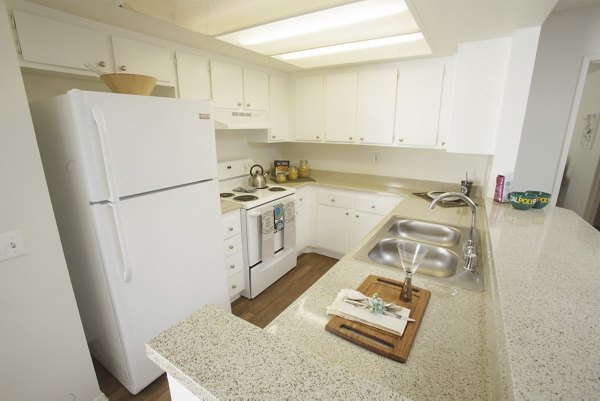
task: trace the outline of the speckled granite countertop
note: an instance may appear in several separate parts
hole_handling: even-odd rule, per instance
[[[291,344],[290,353],[301,352],[302,358],[314,359],[327,370],[334,368],[379,385],[381,389],[416,400],[495,399],[600,399],[600,332],[596,329],[600,324],[597,292],[600,287],[600,234],[574,213],[565,209],[550,207],[540,210],[521,211],[486,200],[480,209],[478,227],[484,233],[485,245],[479,252],[485,275],[485,292],[477,293],[451,288],[421,276],[414,277],[414,284],[432,291],[432,297],[406,364],[399,364],[358,347],[324,330],[328,317],[324,311],[340,288],[355,288],[370,274],[402,279],[404,275],[397,269],[357,261],[354,257],[372,236],[367,237],[278,317],[263,332],[247,324],[238,326],[239,320],[231,316],[227,319],[205,316],[188,327],[189,332],[175,332],[170,340],[180,344],[214,326],[216,331],[236,331],[229,341],[246,336],[248,330],[262,332],[266,354],[270,342],[277,348]],[[373,176],[358,177],[353,174],[314,172],[315,184],[340,188],[402,194],[433,189],[454,190],[456,186],[404,180],[373,180]],[[426,203],[414,196],[407,196],[390,214],[440,222],[467,227],[470,223],[470,210],[466,208],[428,209]],[[216,382],[230,376],[246,387],[244,375],[235,373],[240,362],[236,360],[217,376],[205,376],[195,371],[198,381],[194,385],[180,381],[191,389],[202,386],[212,389]],[[164,360],[159,365],[172,374],[190,365],[189,358]],[[219,350],[209,342],[207,349],[195,344],[201,352],[194,352],[195,358],[204,358],[203,352],[219,357]],[[261,367],[286,358],[284,350],[277,350]],[[244,348],[238,358],[254,354],[252,350]],[[321,386],[328,386],[329,382],[317,373]],[[178,354],[175,347],[161,355]],[[149,349],[151,359],[163,358]],[[257,363],[250,358],[249,364],[256,369]],[[171,371],[164,368],[173,362]],[[306,398],[319,398],[307,393]],[[253,398],[245,393],[241,398]]]

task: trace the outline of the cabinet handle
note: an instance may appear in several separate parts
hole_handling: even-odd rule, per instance
[[[237,286],[238,285],[234,284],[230,287],[233,289],[237,288]]]
[[[235,267],[235,264],[231,264],[230,267],[232,269],[236,268]]]
[[[126,71],[127,69],[125,65],[122,65],[118,68],[122,71]]]
[[[97,64],[101,67],[105,67],[106,65],[107,64],[103,61],[101,61]]]
[[[234,230],[234,228],[233,227],[229,227],[228,229],[230,232]]]
[[[229,245],[229,249],[234,249],[234,246],[233,245]]]
[[[403,138],[399,138],[399,140],[397,140],[401,143],[405,141],[404,140]]]

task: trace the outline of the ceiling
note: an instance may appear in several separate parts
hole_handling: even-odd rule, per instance
[[[336,6],[352,3],[351,0],[134,0],[32,0],[33,2],[81,16],[186,45],[200,48],[267,67],[287,72],[298,71],[302,68],[217,40],[213,36]],[[483,40],[510,36],[515,29],[541,25],[555,6],[560,10],[587,6],[600,5],[600,0],[559,0],[557,6],[557,0],[405,0],[407,5],[431,49],[431,58],[455,54],[457,44],[461,42]],[[339,63],[351,63],[354,61],[338,57]]]

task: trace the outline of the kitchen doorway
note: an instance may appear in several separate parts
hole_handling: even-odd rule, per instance
[[[597,138],[597,134],[600,124],[600,56],[592,59],[588,58],[584,61],[569,123],[563,154],[564,169],[562,175],[559,192],[557,198],[557,206],[572,210],[594,226],[600,227],[600,142]]]

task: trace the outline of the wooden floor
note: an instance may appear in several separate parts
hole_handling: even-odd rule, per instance
[[[262,328],[266,326],[324,274],[336,263],[337,259],[311,253],[298,256],[297,266],[254,299],[250,300],[242,297],[232,303],[232,313],[241,318]],[[127,401],[131,400],[142,401],[171,401],[166,374],[164,374],[135,396],[130,394],[104,367],[94,360],[94,366],[101,391],[112,401]]]

